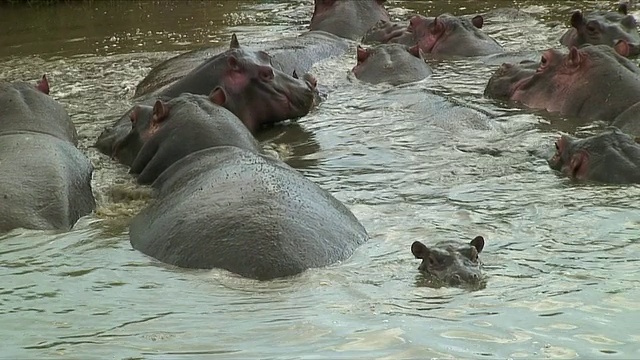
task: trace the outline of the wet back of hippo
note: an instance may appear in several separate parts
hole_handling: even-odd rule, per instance
[[[89,159],[76,148],[76,131],[67,113],[60,104],[32,85],[24,83],[0,83],[0,233],[17,228],[69,230],[79,218],[93,211],[95,203],[90,184],[93,169]]]
[[[157,197],[150,205],[134,218],[130,226],[130,240],[134,248],[165,263],[191,268],[222,268],[246,277],[263,280],[298,274],[309,268],[326,266],[350,257],[356,248],[368,239],[365,229],[348,209],[330,194],[285,164],[236,147],[222,146],[199,151],[184,158],[167,169],[153,184],[157,191]]]

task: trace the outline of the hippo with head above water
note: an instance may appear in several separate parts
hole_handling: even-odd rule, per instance
[[[155,102],[156,98],[167,100],[184,93],[207,95],[213,91],[213,100],[218,104],[225,107],[238,116],[251,132],[256,133],[262,126],[289,119],[300,117],[308,113],[313,106],[316,95],[316,80],[308,74],[301,79],[295,74],[291,76],[273,68],[270,63],[271,57],[263,51],[256,51],[241,47],[234,34],[228,50],[209,59],[183,78],[143,101],[139,105],[146,105],[147,111]],[[118,159],[123,164],[130,165],[136,155],[128,150],[116,149],[117,145],[125,138],[131,126],[131,113],[136,107],[134,106],[109,128],[105,129],[94,145],[103,153]]]
[[[640,70],[637,65],[616,53],[614,49],[605,45],[586,45],[580,48],[572,47],[567,55],[557,50],[550,49],[543,54],[539,63],[528,61],[517,64],[503,64],[491,77],[485,90],[485,95],[502,100],[516,101],[530,108],[545,110],[563,115],[590,120],[613,121],[640,101]]]
[[[131,136],[139,138],[143,145],[131,169],[140,183],[151,183],[155,191],[155,199],[135,217],[130,226],[130,240],[134,248],[165,263],[191,268],[222,268],[249,278],[265,280],[297,274],[309,268],[326,266],[346,259],[369,237],[352,212],[330,194],[284,163],[261,155],[251,134],[232,113],[200,95],[185,94],[166,102],[158,100],[150,111],[136,112]]]
[[[574,180],[583,181],[593,181],[605,183],[640,183],[640,146],[635,139],[616,128],[611,127],[597,135],[582,139],[577,139],[563,134],[555,144],[556,152],[552,158],[548,160],[549,166]]]
[[[9,83],[0,81],[0,234],[16,228],[26,228],[40,230],[70,230],[79,218],[92,212],[96,206],[91,187],[92,165],[86,156],[76,148],[77,136],[75,127],[63,106],[49,96],[49,82],[44,75],[37,85],[20,82]]]
[[[471,19],[445,14],[435,17],[424,17],[420,15],[413,16],[409,21],[408,26],[404,28],[400,25],[386,21],[379,21],[374,27],[369,30],[363,39],[363,43],[398,43],[410,46],[417,44],[425,54],[430,54],[434,57],[464,57],[479,56],[500,53],[505,50],[493,39],[480,30],[484,23],[484,19],[480,14]]]
[[[380,20],[389,20],[389,15],[383,4],[387,1],[385,0],[314,0],[314,12],[310,22],[310,30],[315,31],[319,30],[332,33],[340,37],[355,40],[359,40],[365,33],[369,29]]]
[[[422,261],[418,269],[431,277],[431,280],[435,280],[446,285],[457,286],[462,285],[473,286],[477,286],[481,284],[483,280],[481,269],[482,264],[478,256],[482,251],[484,247],[484,237],[478,236],[467,245],[462,246],[457,242],[446,241],[438,243],[431,247],[428,247],[419,241],[415,241],[411,246],[411,250],[414,256]]]
[[[394,85],[398,85],[418,81],[424,79],[432,74],[431,68],[427,65],[423,57],[422,52],[418,46],[409,47],[399,44],[380,44],[367,49],[360,47],[357,48],[357,65],[351,70],[357,78],[362,81],[374,84],[385,82]]]
[[[560,43],[568,47],[579,47],[585,44],[604,45],[615,47],[620,55],[627,57],[632,57],[640,54],[640,34],[638,33],[636,20],[633,15],[628,14],[628,5],[625,3],[620,5],[617,12],[601,11],[594,11],[585,15],[580,11],[575,11],[571,17],[571,22],[572,28],[568,30],[560,39]]]

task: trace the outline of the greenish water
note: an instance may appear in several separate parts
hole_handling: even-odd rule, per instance
[[[568,120],[505,107],[481,96],[486,82],[496,67],[469,60],[435,63],[433,78],[401,89],[360,84],[347,75],[356,62],[354,52],[317,65],[312,72],[329,93],[320,107],[291,127],[277,127],[265,137],[287,150],[289,162],[349,206],[373,237],[343,264],[308,271],[295,278],[260,283],[223,272],[179,270],[158,263],[131,249],[125,224],[146,201],[146,191],[132,184],[126,170],[90,147],[102,128],[128,109],[135,85],[159,62],[188,49],[227,42],[232,32],[242,41],[255,43],[304,32],[313,8],[311,0],[279,1],[179,1],[74,3],[42,8],[0,7],[0,80],[37,79],[45,72],[50,78],[52,95],[64,104],[78,127],[82,146],[96,167],[93,185],[100,206],[96,214],[82,219],[71,233],[59,234],[19,230],[0,237],[0,359],[66,359],[139,358],[152,359],[253,358],[304,359],[497,358],[640,358],[639,259],[639,186],[576,185],[550,171],[545,162],[530,155],[528,151],[552,146],[559,130],[576,128]],[[587,1],[389,1],[391,15],[404,18],[411,13],[473,13],[504,6],[518,7],[533,17],[493,17],[485,29],[509,50],[542,50],[556,45],[572,9],[608,3]],[[426,287],[409,248],[412,241],[467,240],[482,234],[487,241],[482,257],[488,279],[486,288],[472,292],[460,289]],[[456,124],[433,124],[429,114],[410,109],[399,98],[410,100],[427,90],[496,114],[505,131],[475,131]]]

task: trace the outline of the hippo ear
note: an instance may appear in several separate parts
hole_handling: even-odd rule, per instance
[[[230,68],[234,71],[239,71],[240,67],[238,60],[235,56],[229,56],[228,60],[227,58],[227,63]]]
[[[358,44],[357,51],[357,63],[359,64],[363,62],[367,59],[370,54],[368,50],[363,48],[359,45]]]
[[[571,17],[571,26],[577,29],[578,28],[584,25],[584,19],[582,14],[581,11],[578,10],[573,13]]]
[[[444,33],[446,29],[444,23],[436,17],[435,17],[433,21],[433,24],[429,31],[433,34],[435,34]]]
[[[135,124],[138,120],[138,114],[140,110],[140,106],[136,105],[132,110],[129,115],[129,117],[131,121],[132,124]]]
[[[415,258],[421,259],[425,259],[429,256],[430,252],[430,251],[427,246],[426,246],[422,243],[420,241],[416,241],[412,243],[411,247],[411,251]]]
[[[622,40],[618,40],[614,46],[615,51],[620,55],[624,57],[628,57],[630,53],[630,46],[628,42],[624,39],[620,39]]]
[[[231,38],[230,45],[230,49],[239,48],[240,48],[240,45],[237,37],[235,33],[233,33]]]
[[[571,159],[569,163],[569,168],[570,172],[568,175],[576,179],[586,179],[587,176],[588,160],[589,157],[587,152],[584,150],[579,150],[571,156]]]
[[[567,57],[568,61],[568,65],[575,67],[579,66],[582,60],[582,58],[578,48],[572,46]]]
[[[483,16],[479,15],[474,16],[471,21],[474,26],[479,29],[481,29],[483,26],[484,21]]]
[[[157,100],[154,105],[153,110],[153,116],[152,120],[154,123],[158,123],[163,121],[164,120],[165,120],[169,113],[169,109],[165,102],[161,100]]]
[[[46,76],[47,75],[43,75],[41,79],[37,82],[36,87],[37,89],[43,93],[48,95],[50,93],[50,89],[48,80]]]
[[[209,95],[209,99],[214,103],[223,107],[227,100],[227,96],[224,90],[220,87],[216,87]]]
[[[624,2],[626,3],[620,3],[617,9],[619,13],[624,14],[622,15],[627,15],[628,13],[628,3]]]
[[[424,55],[421,49],[418,44],[417,44],[413,46],[409,48],[408,47],[408,52],[412,55],[418,58],[423,58],[424,56]]]
[[[470,245],[476,249],[477,251],[477,253],[481,253],[483,249],[484,245],[485,242],[483,237],[482,236],[478,236],[471,240]]]

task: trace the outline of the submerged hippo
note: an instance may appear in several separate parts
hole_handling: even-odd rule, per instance
[[[341,37],[353,40],[359,40],[365,33],[369,29],[380,20],[389,20],[389,15],[383,4],[387,1],[385,0],[314,0],[314,12],[310,22],[310,30],[319,30],[329,32]]]
[[[568,48],[581,46],[585,44],[604,45],[615,47],[620,54],[627,57],[637,56],[640,52],[640,34],[638,33],[636,20],[633,15],[628,14],[627,4],[623,3],[619,7],[617,12],[603,11],[594,11],[585,15],[579,11],[574,12],[571,17],[571,28],[560,38],[560,43]]]
[[[633,138],[615,127],[611,127],[597,135],[582,139],[577,139],[563,134],[555,144],[556,152],[552,158],[548,160],[549,166],[574,180],[583,181],[593,181],[605,183],[640,183],[640,145]]]
[[[208,95],[213,92],[213,100],[237,115],[251,132],[256,133],[262,126],[285,120],[305,116],[310,110],[316,97],[316,80],[308,74],[299,79],[297,75],[291,76],[273,68],[270,63],[271,59],[267,53],[248,49],[241,47],[234,34],[228,50],[209,59],[182,79],[163,89],[153,96],[140,101],[140,105],[146,105],[149,109],[155,102],[156,98],[167,100],[186,92],[195,94]],[[127,150],[115,151],[116,147],[125,137],[131,127],[131,113],[136,107],[135,105],[110,127],[106,128],[96,141],[95,147],[104,154],[111,156],[126,165],[130,165],[137,154]]]
[[[86,156],[76,148],[77,136],[75,127],[63,106],[49,96],[49,83],[45,75],[36,85],[22,82],[9,83],[0,81],[0,233],[19,228],[42,230],[70,230],[79,218],[92,212],[95,208],[95,201],[91,190],[92,165]]]
[[[411,46],[417,43],[424,53],[436,57],[466,57],[488,55],[504,52],[503,48],[492,38],[480,30],[484,23],[484,19],[480,14],[471,19],[451,15],[446,13],[436,17],[425,17],[418,15],[412,17],[407,27],[403,29],[401,25],[396,24],[386,21],[380,21],[366,33],[363,42],[368,43],[380,42],[385,43],[398,43]]]
[[[380,44],[367,49],[360,47],[357,48],[357,65],[351,70],[359,80],[370,83],[375,84],[386,82],[392,85],[398,85],[421,80],[433,74],[430,67],[426,63],[423,57],[422,52],[418,46],[409,47],[398,44]]]
[[[546,51],[538,64],[528,61],[517,64],[503,64],[491,77],[485,90],[485,95],[502,100],[516,101],[529,108],[540,109],[568,116],[591,120],[613,121],[640,100],[640,70],[637,65],[616,53],[614,49],[605,45],[587,45],[579,48],[572,47],[567,55],[552,49]]]
[[[130,238],[133,248],[166,263],[189,268],[222,268],[248,278],[265,280],[298,274],[309,268],[326,266],[349,258],[356,248],[368,239],[365,229],[348,209],[330,194],[284,163],[261,155],[250,133],[234,115],[203,96],[186,94],[165,103],[161,101],[155,105],[150,113],[145,112],[146,120],[138,119],[140,126],[131,130],[144,139],[144,146],[133,164],[140,182],[151,182],[156,195],[150,204],[135,217],[130,226]]]
[[[481,253],[484,246],[484,238],[481,236],[477,236],[467,245],[462,246],[457,242],[446,241],[437,243],[431,249],[419,241],[415,241],[411,247],[411,251],[414,256],[422,261],[418,269],[435,280],[444,284],[453,286],[466,285],[476,286],[481,284],[483,277],[481,270],[482,264],[478,256]]]

